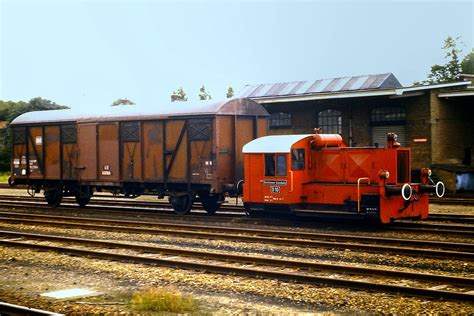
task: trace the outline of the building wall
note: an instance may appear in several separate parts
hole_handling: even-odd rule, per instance
[[[471,153],[471,157],[473,157],[474,139],[474,108],[471,100],[467,97],[461,98],[439,98],[436,91],[432,91],[430,96],[431,100],[431,128],[433,137],[432,150],[432,164],[462,164],[465,156],[465,152],[468,148]],[[470,165],[473,165],[472,158]]]
[[[432,141],[430,115],[430,94],[425,94],[423,95],[414,97],[400,98],[399,102],[405,106],[407,115],[406,128],[407,138],[406,136],[407,147],[411,148],[412,162],[412,169],[420,169],[424,167],[428,167],[431,165],[432,145]]]
[[[471,157],[474,157],[474,107],[468,98],[454,98],[450,99],[438,98],[438,90],[419,92],[418,95],[406,97],[377,97],[337,99],[265,104],[265,106],[270,113],[277,112],[292,113],[292,129],[270,129],[271,134],[314,133],[314,128],[318,127],[317,115],[320,111],[333,108],[342,112],[342,135],[345,142],[354,146],[372,146],[371,131],[372,127],[370,122],[371,110],[376,107],[389,106],[399,106],[405,108],[406,114],[406,146],[411,148],[412,156],[412,169],[418,169],[436,164],[450,164],[463,162],[466,148],[471,148]]]
[[[412,148],[412,168],[418,169],[424,167],[429,166],[431,161],[431,142],[430,109],[430,94],[426,94],[417,96],[401,98],[377,97],[321,100],[298,102],[264,104],[270,113],[279,112],[291,113],[292,117],[292,129],[271,129],[270,134],[314,133],[314,128],[318,127],[317,114],[321,111],[328,109],[333,109],[341,111],[342,117],[342,135],[345,142],[355,147],[372,146],[372,127],[370,122],[371,110],[376,107],[393,106],[405,107],[406,113],[407,146]],[[414,142],[414,139],[426,139],[426,142]]]

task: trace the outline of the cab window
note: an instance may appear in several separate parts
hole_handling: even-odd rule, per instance
[[[292,169],[293,170],[304,170],[305,168],[305,149],[301,148],[294,148],[296,149],[292,149],[291,154],[292,152],[291,156],[292,162],[291,161]]]
[[[265,176],[275,176],[275,161],[274,154],[265,154]]]
[[[277,161],[277,168],[276,173],[277,171],[277,176],[286,176],[287,172],[287,156],[285,155],[276,155]]]
[[[265,154],[265,176],[286,176],[287,174],[287,156],[283,154]]]

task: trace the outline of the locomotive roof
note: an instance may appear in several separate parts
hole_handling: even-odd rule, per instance
[[[168,104],[152,105],[143,106],[139,105],[131,106],[111,106],[105,109],[88,110],[80,109],[53,110],[43,111],[36,111],[25,113],[19,116],[12,121],[11,125],[26,124],[73,122],[131,120],[163,118],[170,118],[184,116],[223,115],[238,115],[269,116],[268,112],[259,104],[249,99],[240,98],[242,99],[234,99],[221,102],[206,102],[202,101],[193,103],[189,102],[176,102]]]
[[[301,140],[309,137],[313,138],[313,134],[298,134],[294,135],[274,135],[261,137],[254,140],[250,142],[243,146],[242,153],[289,153],[291,149],[292,145]]]

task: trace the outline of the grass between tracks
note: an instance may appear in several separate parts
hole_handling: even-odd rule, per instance
[[[151,288],[146,290],[141,291],[134,294],[130,302],[133,309],[137,311],[150,312],[160,312],[183,313],[195,313],[198,309],[198,302],[191,296],[185,296],[175,290]]]
[[[0,182],[6,182],[4,183],[8,182],[8,178],[10,175],[10,173],[8,172],[0,172]]]

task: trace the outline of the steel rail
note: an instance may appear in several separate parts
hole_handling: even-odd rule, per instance
[[[71,210],[92,212],[96,212],[102,215],[105,212],[116,214],[127,215],[127,213],[134,216],[139,215],[159,215],[160,219],[164,218],[172,220],[181,219],[193,221],[198,220],[206,220],[227,222],[231,221],[234,222],[237,220],[244,223],[259,223],[267,225],[307,227],[318,227],[325,223],[313,221],[309,222],[301,218],[283,219],[285,218],[252,218],[231,214],[208,215],[205,213],[195,213],[182,217],[173,213],[170,209],[162,208],[148,209],[141,209],[126,207],[114,207],[108,206],[80,208],[74,205],[64,204],[60,207],[54,208],[41,204],[39,205],[34,202],[11,202],[3,201],[2,208],[15,210],[19,208],[25,209],[32,209],[52,211]],[[410,233],[427,233],[448,235],[474,237],[474,226],[470,225],[452,225],[400,221],[384,227],[384,231],[394,230],[401,231],[405,230]],[[342,223],[338,221],[337,225],[344,227],[354,228],[353,224],[350,225],[346,222]]]
[[[414,287],[408,287],[396,285],[332,278],[292,272],[285,272],[237,267],[226,266],[215,264],[200,263],[166,258],[153,258],[134,255],[129,255],[93,250],[87,250],[78,248],[54,246],[7,240],[0,240],[0,244],[4,246],[19,247],[64,253],[95,258],[125,262],[156,265],[172,268],[188,269],[214,273],[237,275],[252,277],[274,279],[301,283],[333,286],[372,291],[378,291],[415,296],[470,302],[474,302],[474,295],[469,293],[448,291]]]
[[[89,205],[98,205],[105,206],[110,205],[114,206],[123,205],[130,205],[131,202],[136,207],[142,207],[148,209],[164,208],[171,210],[171,206],[168,202],[160,201],[140,201],[130,198],[122,198],[112,197],[108,198],[100,197],[93,197]],[[474,223],[474,215],[463,214],[433,213],[429,213],[428,221],[449,221],[465,223]],[[222,204],[220,211],[233,212],[240,214],[244,214],[245,212],[242,205]],[[338,216],[345,215],[345,213],[334,211],[312,211],[307,214],[308,216],[315,215],[329,215],[333,216],[340,215]],[[6,195],[0,195],[0,200],[11,200],[24,201],[24,198],[16,196]],[[78,207],[73,197],[65,197],[63,201],[65,201]],[[27,197],[31,201],[44,202],[44,198],[36,197]],[[202,204],[198,202],[194,204],[193,209],[203,210]],[[361,216],[356,213],[346,213],[349,215],[357,216]]]
[[[210,232],[233,233],[282,238],[290,238],[316,240],[326,240],[348,242],[354,242],[389,245],[396,245],[442,249],[456,249],[474,253],[474,244],[409,239],[363,236],[344,234],[305,232],[298,232],[285,230],[259,229],[209,225],[188,224],[168,222],[153,222],[129,220],[101,219],[97,219],[82,217],[76,217],[53,215],[27,214],[21,213],[11,213],[1,212],[2,216],[10,216],[14,218],[37,218],[47,220],[58,220],[75,221],[104,224],[143,226],[152,226],[156,228],[184,230],[196,230],[202,232]],[[0,220],[9,219],[1,216]]]
[[[177,255],[187,257],[202,259],[215,260],[248,264],[270,265],[285,268],[294,268],[299,269],[337,272],[348,274],[401,278],[419,281],[427,281],[433,283],[437,282],[459,286],[474,286],[474,278],[470,278],[411,272],[383,269],[332,264],[305,261],[289,259],[278,259],[261,256],[238,255],[219,252],[211,252],[172,248],[106,241],[102,240],[40,234],[0,230],[0,236],[4,236],[12,238],[24,238],[54,242],[65,242],[104,247],[119,248],[140,251],[150,253],[156,253],[170,255]]]
[[[79,223],[56,221],[50,221],[16,218],[0,217],[0,222],[10,222],[24,224],[47,225],[52,226],[96,230],[145,234],[162,235],[191,238],[226,240],[242,242],[251,242],[277,245],[311,247],[314,248],[346,249],[369,252],[398,254],[439,258],[444,258],[470,260],[474,260],[474,252],[469,252],[415,248],[399,247],[383,245],[374,245],[328,241],[321,241],[262,236],[248,235],[244,235],[242,230],[239,234],[233,234],[229,232],[216,232],[219,227],[210,227],[214,229],[210,232],[199,231],[156,228],[152,228],[124,226],[114,226],[102,224],[87,224],[83,222],[89,220],[85,218],[77,218],[69,220],[79,220],[83,223]],[[159,224],[146,222],[147,225],[154,225],[158,226]],[[137,222],[129,221],[129,224],[137,225]],[[232,228],[234,232],[239,230]]]

